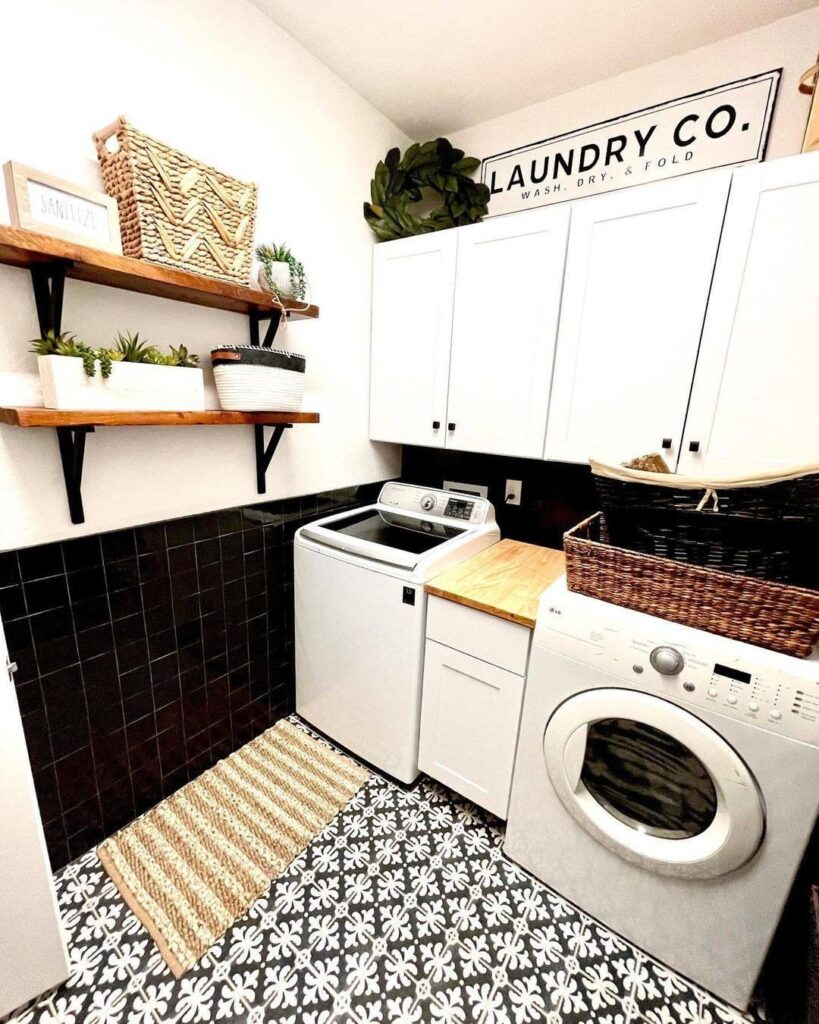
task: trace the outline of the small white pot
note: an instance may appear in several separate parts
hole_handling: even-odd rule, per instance
[[[284,261],[277,261],[270,264],[271,275],[269,277],[264,265],[260,265],[257,274],[257,280],[262,290],[275,293],[284,297],[292,297],[293,293],[292,288],[290,265]]]
[[[201,369],[174,367],[122,362],[113,362],[111,376],[106,381],[102,377],[98,362],[94,378],[86,376],[81,358],[51,355],[38,357],[38,366],[45,408],[61,410],[180,411],[201,411],[205,409],[204,377]]]

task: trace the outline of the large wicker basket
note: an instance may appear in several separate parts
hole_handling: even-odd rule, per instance
[[[705,567],[807,587],[819,587],[819,466],[804,467],[780,477],[773,473],[753,481],[725,479],[717,481],[702,481],[689,477],[609,466],[592,460],[594,478],[611,541],[619,547]]]
[[[94,136],[105,189],[118,203],[123,249],[125,255],[246,285],[250,279],[257,199],[257,186],[226,175],[215,168],[192,158],[138,130],[121,117]]]
[[[798,657],[808,657],[819,639],[819,592],[688,564],[619,548],[610,544],[604,516],[599,512],[564,534],[567,586],[572,591],[682,624]]]

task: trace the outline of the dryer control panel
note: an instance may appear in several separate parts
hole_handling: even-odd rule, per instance
[[[757,726],[819,747],[819,657],[798,659],[679,625],[571,593],[556,585],[543,593],[533,643],[627,681],[632,687],[661,695],[665,694],[684,704],[704,707]]]
[[[485,499],[477,496],[399,483],[392,482],[385,484],[378,499],[378,503],[400,511],[423,514],[428,517],[439,517],[448,521],[474,525],[494,522],[494,507]]]

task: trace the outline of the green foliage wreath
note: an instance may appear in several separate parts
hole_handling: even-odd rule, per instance
[[[377,166],[371,184],[371,203],[364,203],[364,216],[380,242],[477,222],[487,213],[490,194],[488,186],[473,181],[470,176],[481,163],[477,158],[465,157],[462,150],[454,148],[447,139],[440,138],[421,144],[412,144],[401,157],[399,148],[392,148]],[[411,206],[428,198],[434,193],[441,196],[440,203],[425,214],[411,211]]]

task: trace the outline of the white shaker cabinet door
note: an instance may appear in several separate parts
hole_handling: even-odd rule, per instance
[[[370,439],[426,446],[443,446],[444,441],[457,241],[457,231],[449,230],[378,244],[374,246],[371,368]]]
[[[633,188],[574,203],[545,453],[545,458],[582,463],[592,456],[617,460],[662,449],[672,470],[676,464],[730,183],[731,170],[719,170]]]
[[[458,230],[458,251],[446,439],[446,447],[459,450],[535,458],[542,457],[561,297],[570,212],[568,205],[500,217]]]
[[[501,818],[506,819],[524,688],[524,677],[428,639],[426,643],[419,751],[419,766],[421,770]]]
[[[813,153],[739,169],[735,172],[691,401],[680,464],[681,473],[728,475],[819,462],[819,210],[819,154]]]

